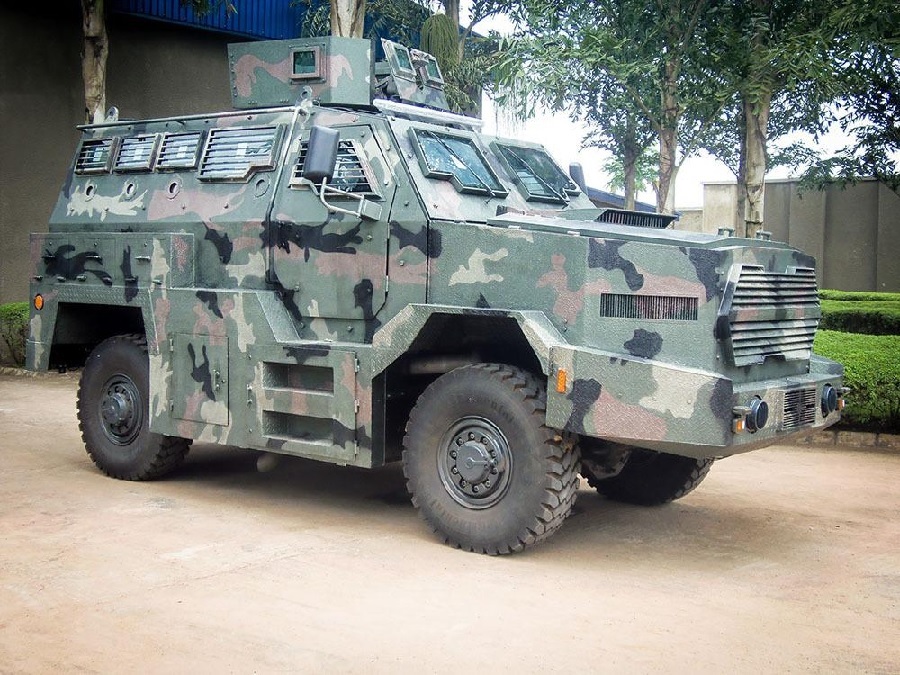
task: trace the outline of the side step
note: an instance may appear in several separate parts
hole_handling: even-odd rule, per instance
[[[258,391],[261,427],[267,446],[277,452],[317,458],[333,462],[352,461],[357,454],[356,423],[357,402],[356,395],[357,358],[354,352],[335,349],[324,350],[319,346],[298,346],[284,350],[292,362],[261,361],[261,386]]]

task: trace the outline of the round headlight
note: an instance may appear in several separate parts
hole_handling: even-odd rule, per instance
[[[838,405],[838,395],[833,385],[827,384],[823,387],[821,399],[821,408],[823,416],[827,416],[836,410]]]
[[[750,403],[750,411],[747,416],[747,426],[749,431],[754,432],[764,427],[768,421],[769,409],[768,404],[756,396]]]

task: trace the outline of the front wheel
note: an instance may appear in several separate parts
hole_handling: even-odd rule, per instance
[[[149,432],[149,367],[146,340],[142,335],[132,334],[109,338],[96,347],[89,356],[79,383],[77,403],[79,425],[87,452],[98,468],[112,477],[128,480],[145,480],[159,477],[171,471],[181,463],[188,452],[190,441],[180,438],[164,436]]]
[[[543,541],[560,527],[574,505],[578,484],[579,453],[569,439],[544,425],[546,395],[542,382],[521,369],[499,364],[480,364],[456,369],[436,379],[420,397],[409,418],[403,453],[404,471],[413,502],[432,529],[449,545],[472,551],[493,554],[510,553]]]
[[[633,447],[620,472],[610,477],[604,478],[595,475],[591,472],[589,463],[583,463],[582,472],[590,485],[602,495],[615,501],[647,506],[661,505],[683,497],[695,489],[707,475],[713,463],[714,459],[698,459],[641,449]]]

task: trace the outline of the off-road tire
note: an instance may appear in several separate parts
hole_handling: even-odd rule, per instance
[[[439,377],[422,394],[411,412],[403,445],[403,466],[412,502],[435,533],[448,545],[475,552],[507,555],[543,541],[560,527],[576,502],[580,453],[571,438],[545,426],[545,386],[529,372],[507,365],[479,364],[459,368]],[[459,474],[469,475],[473,482],[467,483]],[[486,476],[474,475],[483,470]]]
[[[595,488],[600,494],[614,501],[646,506],[662,505],[683,497],[695,489],[705,478],[713,463],[714,459],[698,459],[634,448],[620,473],[609,478],[596,478],[586,467],[582,467],[582,472],[591,487]]]
[[[127,480],[147,480],[161,477],[181,464],[188,452],[190,440],[160,435],[149,432],[149,364],[146,339],[143,335],[129,334],[112,337],[99,344],[88,357],[79,384],[77,399],[79,426],[87,452],[97,467],[111,477]]]

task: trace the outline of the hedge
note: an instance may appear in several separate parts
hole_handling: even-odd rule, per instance
[[[841,426],[865,431],[895,433],[900,433],[900,335],[869,335],[822,330],[816,333],[813,350],[818,354],[842,363],[845,369],[844,384],[852,389],[847,398],[847,406],[843,413]]]
[[[875,335],[900,335],[900,293],[874,293],[831,291],[820,292],[822,314],[821,329]]]
[[[25,347],[29,326],[29,304],[25,302],[0,304],[0,342],[6,347],[5,351],[13,365],[23,366],[25,362]]]

